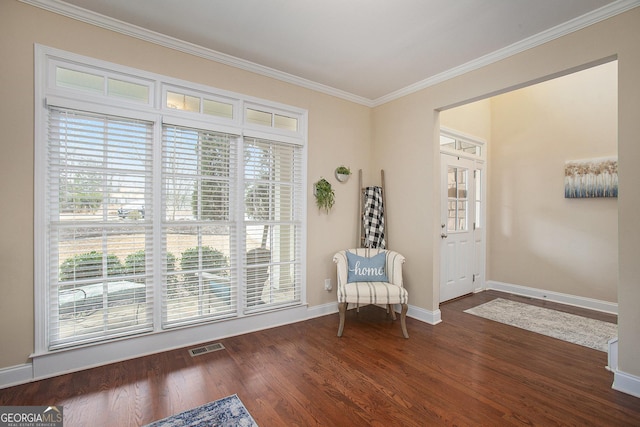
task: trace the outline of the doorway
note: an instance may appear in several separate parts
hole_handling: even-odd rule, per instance
[[[440,302],[447,301],[473,292],[484,287],[485,269],[485,205],[484,190],[485,164],[484,159],[485,141],[450,129],[442,128],[440,137],[441,157],[441,249]]]
[[[490,215],[486,217],[486,274],[482,287],[544,299],[568,300],[589,307],[596,301],[608,304],[617,302],[618,240],[618,209],[616,198],[565,199],[565,164],[572,161],[617,157],[617,61],[611,61],[556,78],[440,112],[441,125],[490,139],[489,173],[485,173],[488,182],[482,188],[490,191],[486,208]],[[446,272],[442,266],[440,277]]]

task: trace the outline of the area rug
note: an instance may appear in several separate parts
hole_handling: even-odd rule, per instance
[[[555,338],[598,350],[608,352],[608,341],[617,336],[617,325],[576,315],[514,301],[498,298],[464,311],[467,313]]]
[[[258,426],[236,394],[214,401],[193,409],[183,412],[149,424],[145,427],[209,427],[213,426],[220,427],[256,427]]]

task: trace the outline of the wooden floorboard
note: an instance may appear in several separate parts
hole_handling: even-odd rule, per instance
[[[65,426],[139,426],[236,393],[260,426],[418,426],[441,425],[476,426],[640,426],[640,399],[612,390],[613,374],[606,370],[607,354],[463,313],[466,309],[498,297],[540,305],[615,323],[616,316],[492,291],[487,291],[441,305],[443,323],[434,326],[409,318],[407,322],[410,339],[402,338],[399,320],[393,322],[382,309],[370,306],[348,311],[343,338],[337,338],[338,314],[221,340],[226,349],[192,358],[184,348],[0,390],[0,405],[64,405]]]

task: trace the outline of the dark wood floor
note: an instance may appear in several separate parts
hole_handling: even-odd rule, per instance
[[[466,309],[499,296],[549,306],[553,304],[488,291],[441,305],[443,323],[433,326],[407,318],[410,339],[402,338],[399,321],[392,322],[378,307],[364,307],[359,314],[349,311],[343,338],[337,338],[338,314],[222,340],[226,349],[192,358],[185,349],[177,350],[0,390],[0,405],[64,405],[65,426],[139,426],[232,394],[237,394],[260,426],[429,426],[433,425],[486,426],[521,425],[640,426],[640,399],[612,390],[612,374],[605,369],[608,357],[604,353],[462,313]],[[615,322],[615,316],[596,313],[593,317]],[[588,316],[589,311],[567,308],[571,312]]]

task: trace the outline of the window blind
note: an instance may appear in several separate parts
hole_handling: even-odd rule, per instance
[[[55,350],[99,343],[124,337],[134,340],[168,329],[220,321],[228,321],[289,306],[298,308],[303,302],[304,195],[306,142],[306,111],[265,101],[253,105],[245,96],[217,90],[171,79],[46,48],[38,49],[36,68],[42,75],[35,86],[38,101],[35,155],[35,229],[38,234],[35,244],[35,352],[39,355]]]
[[[244,138],[244,244],[243,271],[244,279],[243,296],[245,312],[259,311],[301,302],[301,268],[302,210],[303,206],[302,193],[302,146],[253,138]]]
[[[237,227],[234,222],[237,216],[237,136],[200,129],[164,124],[163,129],[162,179],[163,185],[163,220],[162,231],[165,256],[163,268],[163,327],[171,327],[228,317],[237,313]]]
[[[47,259],[49,350],[151,330],[153,301],[152,276],[153,257],[152,246],[152,145],[153,123],[99,114],[49,107],[47,181]]]

